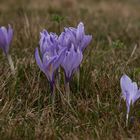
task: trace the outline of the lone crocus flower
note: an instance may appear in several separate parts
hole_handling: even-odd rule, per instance
[[[41,70],[46,76],[50,84],[52,95],[52,101],[54,105],[54,96],[55,96],[54,90],[55,78],[54,80],[55,76],[55,71],[57,70],[61,63],[63,59],[64,53],[64,49],[60,50],[58,50],[57,45],[58,45],[56,37],[57,37],[56,34],[51,34],[53,33],[48,34],[47,31],[43,31],[41,34],[40,43],[39,42],[40,46],[40,52],[38,48],[36,48],[35,53],[35,58],[38,65]]]
[[[127,75],[123,75],[120,80],[120,83],[122,91],[122,96],[124,99],[125,100],[126,100],[127,111],[126,120],[126,126],[128,122],[128,120],[130,109],[131,104],[133,105],[140,96],[140,90],[139,90],[136,82],[132,82],[132,81]]]
[[[8,28],[4,27],[5,26],[0,27],[0,48],[2,49],[4,54],[7,58],[11,68],[12,73],[14,74],[15,72],[14,65],[10,54],[9,53],[10,44],[11,44],[13,37],[13,30],[11,26],[9,24]]]

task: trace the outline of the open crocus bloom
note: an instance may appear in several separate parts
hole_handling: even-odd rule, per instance
[[[66,51],[64,59],[61,65],[64,68],[65,72],[66,80],[67,82],[71,79],[72,75],[76,70],[79,66],[82,61],[83,57],[83,53],[84,49],[88,46],[91,41],[92,37],[91,35],[85,35],[84,26],[84,25],[81,21],[76,28],[70,27],[69,28],[65,28],[64,32],[61,33],[58,39],[61,48],[66,48]]]
[[[63,49],[59,51],[57,49],[57,44],[56,39],[54,42],[54,38],[56,38],[56,35],[54,34],[48,34],[46,31],[45,34],[41,34],[40,45],[40,54],[38,48],[36,48],[35,53],[35,58],[38,65],[41,70],[42,71],[44,72],[51,85],[51,88],[53,88],[54,82],[54,76],[55,70],[57,70],[61,63],[63,59],[64,53],[64,49]]]
[[[60,42],[63,43],[63,46],[70,46],[71,43],[78,48],[83,52],[87,46],[88,46],[92,39],[92,36],[90,35],[85,35],[84,26],[85,25],[81,22],[80,22],[77,27],[78,28],[68,27],[70,28],[65,28],[65,31],[61,33],[60,38],[58,38],[62,41]]]
[[[39,40],[40,50],[43,55],[46,51],[50,53],[56,53],[53,55],[57,54],[57,51],[59,51],[59,47],[57,46],[59,46],[58,42],[58,38],[57,34],[53,33],[50,33],[50,34],[46,31],[48,30],[43,30],[40,34],[40,42]]]
[[[13,36],[13,30],[9,24],[8,28],[4,27],[5,26],[0,27],[0,47],[3,51],[5,55],[8,55],[9,51],[10,44],[12,40]]]
[[[140,96],[140,90],[139,90],[136,82],[132,82],[132,81],[127,75],[123,75],[120,80],[120,83],[122,91],[122,95],[123,97],[126,101],[127,109],[127,113],[126,118],[128,121],[128,118],[130,110],[130,106],[131,104],[133,105]]]

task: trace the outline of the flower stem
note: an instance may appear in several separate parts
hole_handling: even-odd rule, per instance
[[[80,77],[80,71],[78,67],[76,74],[77,76],[77,90],[79,93],[79,87],[80,83],[79,85]]]
[[[65,86],[66,96],[66,98],[69,105],[70,103],[70,89],[69,82],[66,82]]]
[[[54,112],[55,106],[55,84],[54,83],[50,83],[51,89],[51,98],[52,108]]]
[[[129,114],[127,112],[126,117],[126,128],[128,125],[128,118]]]
[[[61,69],[59,67],[57,71],[57,75],[56,84],[57,88],[60,88],[60,84],[61,74],[60,75]]]
[[[13,61],[11,57],[12,56],[8,54],[7,57],[10,67],[11,71],[13,75],[15,74],[15,70]]]

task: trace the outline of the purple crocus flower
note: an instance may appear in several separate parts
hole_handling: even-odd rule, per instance
[[[123,75],[120,80],[120,83],[122,91],[122,96],[124,99],[125,101],[126,99],[127,112],[126,119],[128,122],[129,111],[130,113],[130,108],[131,104],[133,105],[136,101],[139,97],[140,99],[140,88],[139,90],[136,82],[132,82],[132,81],[127,75]]]
[[[54,81],[54,74],[56,70],[57,70],[61,63],[64,55],[64,49],[60,50],[59,51],[57,47],[58,43],[56,42],[58,42],[56,38],[57,38],[56,34],[50,33],[49,35],[47,31],[43,31],[41,34],[40,43],[39,42],[40,46],[40,54],[38,48],[36,48],[35,53],[35,58],[38,65],[42,72],[43,71],[47,77],[48,81],[49,81],[51,86],[51,90],[53,91]]]
[[[5,55],[8,55],[9,51],[9,49],[13,36],[13,30],[9,24],[8,28],[4,27],[5,26],[0,27],[0,47],[3,51]]]
[[[0,27],[0,47],[3,51],[4,55],[7,57],[11,70],[13,74],[15,74],[15,70],[13,62],[10,54],[9,53],[9,48],[13,38],[13,30],[11,26],[9,25],[8,24],[8,28],[4,27],[5,26]]]
[[[82,61],[83,57],[83,55],[80,49],[78,48],[79,49],[75,49],[73,44],[71,44],[71,48],[66,50],[65,52],[64,59],[62,62],[61,66],[62,66],[65,71],[66,82],[69,82],[72,76],[75,71],[79,66]]]
[[[70,27],[69,28],[65,28],[65,31],[61,33],[58,39],[60,44],[60,47],[63,48],[67,48],[67,50],[63,61],[62,64],[61,64],[65,71],[66,79],[66,81],[69,81],[72,75],[78,68],[82,60],[83,56],[83,54],[82,54],[84,50],[88,45],[91,41],[92,37],[91,35],[85,35],[84,26],[84,25],[81,21],[76,28]]]
[[[92,36],[90,35],[85,35],[84,24],[81,22],[80,22],[77,27],[78,28],[68,27],[70,28],[65,28],[65,31],[61,33],[60,38],[59,36],[60,41],[62,44],[62,46],[71,46],[70,44],[72,43],[83,52],[87,46],[88,46],[92,39]]]
[[[70,101],[69,98],[70,91],[69,82],[73,74],[77,71],[78,89],[79,87],[79,75],[80,77],[79,71],[79,67],[82,61],[83,57],[83,52],[87,46],[88,46],[91,41],[92,37],[91,35],[85,35],[84,25],[81,21],[76,28],[71,27],[67,28],[64,29],[64,32],[61,33],[58,39],[59,41],[59,47],[62,48],[66,48],[66,50],[65,54],[64,59],[61,65],[63,68],[65,72],[65,79],[66,83],[65,84],[65,88],[67,96],[68,102]]]
[[[46,31],[48,30],[42,30],[44,31],[40,33],[40,43],[39,41],[40,49],[41,53],[43,54],[47,51],[49,51],[51,53],[57,53],[59,51],[58,42],[58,38],[57,34],[53,33],[50,33],[50,34]]]
[[[63,68],[65,72],[65,86],[66,96],[68,104],[70,103],[70,88],[69,83],[71,79],[71,78],[74,73],[78,68],[81,62],[82,62],[83,56],[82,51],[78,48],[76,49],[74,45],[75,44],[71,44],[71,47],[69,48],[66,49],[68,50],[65,50],[64,58],[61,64],[61,65]]]

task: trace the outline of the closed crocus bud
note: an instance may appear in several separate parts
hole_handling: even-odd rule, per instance
[[[9,24],[8,28],[7,28],[3,26],[0,28],[0,47],[3,51],[5,55],[8,55],[9,51],[9,49],[13,36],[13,30]]]
[[[134,105],[134,104],[137,100],[138,99],[140,98],[140,88],[139,90],[136,82],[132,82],[132,81],[127,75],[123,75],[120,80],[120,83],[122,92],[122,96],[126,102],[127,109],[126,122],[128,122],[128,120],[130,109],[131,104]]]
[[[11,70],[13,74],[15,74],[15,70],[13,62],[10,54],[9,53],[10,44],[11,44],[13,37],[13,30],[11,26],[9,25],[8,24],[8,28],[4,27],[5,26],[0,27],[0,47],[3,51],[4,55],[7,57]]]

